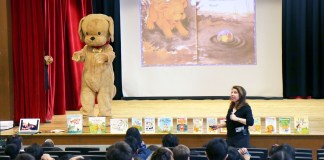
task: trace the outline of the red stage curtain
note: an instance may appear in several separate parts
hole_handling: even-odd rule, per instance
[[[45,107],[46,103],[45,88],[44,65],[44,34],[43,11],[43,0],[11,0],[12,26],[12,40],[13,54],[14,88],[14,121],[18,122],[20,118],[40,118],[43,123],[45,121],[46,109]]]
[[[46,54],[51,55],[54,59],[53,63],[49,65],[49,74],[50,88],[48,92],[47,120],[51,118],[53,114],[65,114],[65,110],[78,110],[81,106],[80,100],[81,78],[83,66],[71,60],[73,52],[80,50],[84,46],[79,39],[78,31],[78,27],[80,19],[88,14],[92,13],[92,4],[91,0],[45,0],[45,32],[46,36],[45,49]]]
[[[73,52],[81,49],[85,45],[81,43],[78,34],[78,25],[81,18],[86,15],[92,13],[92,0],[31,0],[11,0],[12,20],[12,37],[14,69],[14,109],[15,115],[14,119],[16,123],[21,118],[40,118],[42,122],[50,118],[55,114],[65,114],[65,110],[76,110],[81,107],[80,100],[80,87],[82,70],[83,66],[72,61],[71,59]],[[44,62],[44,54],[53,56],[54,62],[48,66],[50,87],[47,93],[45,89]]]

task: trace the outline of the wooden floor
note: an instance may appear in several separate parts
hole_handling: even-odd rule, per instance
[[[112,104],[112,118],[150,117],[160,117],[167,116],[176,118],[179,117],[186,117],[190,118],[197,117],[225,117],[228,108],[229,102],[228,100],[115,100]],[[289,100],[248,100],[248,102],[252,108],[253,114],[255,116],[260,116],[261,119],[267,116],[273,116],[277,117],[286,116],[290,117],[299,116],[308,116],[310,123],[310,135],[324,135],[324,99],[313,99],[307,100],[299,99]],[[41,130],[43,133],[47,133],[51,130],[56,129],[66,129],[66,115],[55,115],[53,118],[52,123],[47,123],[41,124]],[[18,131],[18,127],[13,129],[1,132],[3,134],[12,134]],[[79,111],[67,111],[67,114],[79,114]]]
[[[320,148],[324,141],[324,99],[317,100],[315,99],[305,100],[299,99],[295,100],[247,100],[252,108],[254,116],[259,116],[264,119],[267,116],[276,116],[274,117],[287,116],[291,117],[298,116],[309,116],[310,135],[299,135],[291,134],[287,135],[271,134],[251,135],[251,144],[257,147],[268,147],[272,144],[277,143],[288,143],[301,148],[306,147],[315,149]],[[188,117],[189,119],[195,117],[225,117],[228,108],[229,100],[115,100],[112,105],[112,118],[126,118],[137,117],[161,117],[165,116],[178,117]],[[41,134],[33,135],[24,135],[24,144],[41,143],[47,138],[51,138],[55,140],[56,144],[111,144],[119,140],[123,140],[123,135],[113,134],[109,133],[103,134],[89,134],[89,129],[85,126],[83,134],[77,135],[73,135],[65,133],[50,133],[50,130],[57,129],[61,129],[66,130],[66,115],[55,115],[51,123],[45,123],[40,125]],[[189,134],[178,134],[181,143],[191,146],[201,146],[213,137],[227,137],[223,134]],[[163,135],[159,134],[147,134],[143,133],[143,139],[149,144],[160,144]],[[18,129],[17,127],[1,132],[1,136],[10,135],[16,133]],[[67,114],[74,114],[79,113],[79,111],[67,111]],[[193,129],[189,122],[189,132]],[[264,121],[262,130],[264,133]]]

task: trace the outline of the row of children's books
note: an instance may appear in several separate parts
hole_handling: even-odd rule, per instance
[[[261,117],[254,117],[254,125],[249,128],[251,134],[257,134],[266,133],[270,134],[274,133],[285,134],[289,134],[293,133],[298,134],[309,134],[309,121],[307,116],[303,116],[301,117],[264,117],[264,122],[265,126],[264,131],[263,133],[261,129],[262,127],[262,121]]]
[[[136,127],[142,133],[146,133],[150,134],[155,133],[202,133],[225,133],[228,131],[224,128],[214,130],[212,126],[213,126],[219,123],[225,123],[225,118],[210,117],[202,118],[191,118],[188,121],[188,118],[184,117],[175,118],[171,117],[147,117],[143,118],[139,117],[132,117],[129,124],[129,118],[112,118],[109,120],[110,128],[110,133],[124,134],[129,127]],[[291,134],[291,117],[264,117],[265,129],[266,130],[262,131],[262,121],[261,117],[254,117],[254,125],[249,128],[251,134],[272,133],[277,133],[277,125],[278,123],[279,133],[282,134]],[[107,133],[106,126],[107,126],[106,117],[89,117],[88,122],[89,132],[94,134]],[[82,133],[83,131],[82,115],[67,115],[67,129],[68,133]],[[309,133],[308,121],[308,117],[294,117],[294,127],[295,133],[305,134]],[[189,131],[189,124],[192,125],[192,130]],[[190,120],[190,123],[187,122]]]

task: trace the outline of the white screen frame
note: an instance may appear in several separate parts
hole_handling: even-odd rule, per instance
[[[257,65],[238,65],[198,66],[148,67],[142,67],[141,62],[141,46],[140,11],[139,13],[140,6],[139,1],[120,0],[121,12],[120,11],[121,22],[121,52],[123,97],[199,97],[204,96],[211,97],[219,97],[228,96],[233,85],[242,85],[247,91],[247,96],[258,97],[283,97],[282,70],[282,0],[256,0],[256,39]]]

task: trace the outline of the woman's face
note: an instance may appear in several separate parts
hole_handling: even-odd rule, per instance
[[[233,102],[237,102],[238,101],[240,96],[239,97],[239,92],[237,91],[238,90],[233,88],[231,91],[231,101]]]

